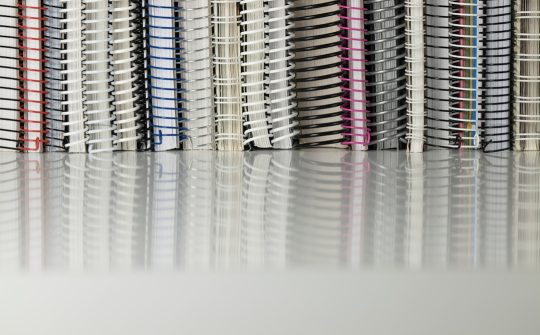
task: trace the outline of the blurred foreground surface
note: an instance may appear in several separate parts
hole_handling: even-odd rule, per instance
[[[46,154],[42,155],[0,153],[0,331],[4,334],[362,334],[540,334],[540,153],[496,153],[432,151],[420,156],[392,151],[363,153],[333,150],[305,150],[301,151],[120,153],[109,155]]]

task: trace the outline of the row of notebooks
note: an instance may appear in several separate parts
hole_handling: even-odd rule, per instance
[[[262,151],[242,153],[198,152],[168,152],[148,155],[132,152],[114,154],[86,155],[60,153],[19,155],[10,152],[0,157],[0,270],[19,269],[68,268],[72,269],[191,268],[283,267],[297,265],[451,267],[523,267],[538,268],[540,264],[540,209],[537,204],[540,193],[540,154],[536,152],[512,155],[508,152],[483,154],[472,151],[457,156],[448,151],[432,151],[422,155],[396,155],[389,151],[359,152],[336,150],[324,152],[305,151]]]
[[[540,150],[540,4],[533,0],[203,0],[4,0],[0,5],[0,100],[0,148],[7,150],[89,152],[137,150],[212,149],[234,151],[249,149],[331,147],[359,150],[407,148],[416,153],[428,148],[500,150]]]

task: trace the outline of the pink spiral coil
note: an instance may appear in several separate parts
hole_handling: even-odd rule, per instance
[[[367,111],[366,105],[368,101],[366,97],[367,92],[365,75],[366,71],[364,64],[366,60],[364,55],[366,51],[364,35],[366,31],[364,27],[364,16],[362,12],[366,10],[362,5],[364,1],[358,0],[354,1],[348,0],[342,0],[339,6],[341,10],[339,17],[341,21],[340,28],[342,32],[340,36],[342,53],[341,57],[342,63],[341,67],[342,73],[341,79],[343,83],[342,88],[343,93],[342,98],[343,124],[345,140],[341,144],[352,146],[355,149],[369,145],[370,141],[370,130],[368,126]]]

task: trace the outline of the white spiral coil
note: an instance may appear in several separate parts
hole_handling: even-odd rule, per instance
[[[242,64],[241,70],[242,82],[242,109],[245,140],[243,144],[260,148],[267,148],[271,147],[270,138],[271,121],[268,115],[268,102],[266,89],[267,73],[266,62],[267,64],[267,40],[265,23],[266,19],[264,8],[264,1],[260,0],[241,0],[240,3],[241,8],[240,13],[242,17],[241,28],[241,53],[240,53]]]
[[[291,11],[292,5],[291,0],[269,0],[267,8],[268,23],[268,42],[269,48],[268,63],[268,93],[270,106],[269,111],[272,127],[271,131],[272,138],[271,142],[273,147],[279,149],[288,149],[292,148],[294,138],[299,134],[296,108],[294,74],[294,65],[293,61],[294,55],[293,29],[295,24],[292,22],[293,12]]]

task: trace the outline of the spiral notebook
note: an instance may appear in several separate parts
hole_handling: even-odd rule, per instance
[[[295,83],[296,99],[300,134],[298,147],[314,147],[318,146],[343,147],[343,123],[341,105],[341,61],[340,20],[339,16],[341,11],[338,5],[340,1],[314,0],[298,0],[293,2],[294,42]]]
[[[267,42],[268,54],[268,66],[267,90],[271,128],[270,132],[272,136],[271,142],[274,149],[291,149],[299,132],[297,119],[298,113],[296,109],[297,105],[295,100],[294,65],[293,59],[294,55],[293,28],[294,24],[292,21],[293,16],[292,7],[292,0],[270,0],[265,8],[267,19],[266,29],[268,30],[268,38]]]
[[[241,69],[241,39],[240,24],[241,20],[239,0],[211,0],[212,12],[213,36],[212,34],[215,95],[215,114],[216,132],[215,139],[218,150],[243,150],[244,137],[243,133]]]
[[[368,125],[371,129],[370,136],[370,146],[375,149],[401,148],[406,132],[407,117],[406,90],[406,83],[405,16],[405,1],[389,0],[385,1],[373,0],[364,0],[366,9],[365,13],[366,45],[366,66],[367,92]]]
[[[456,147],[455,141],[451,137],[449,126],[449,55],[449,10],[448,1],[444,0],[426,0],[425,3],[425,67],[426,75],[425,79],[426,91],[426,103],[425,107],[426,117],[426,146],[433,148],[451,148]]]
[[[138,149],[145,149],[147,145],[145,98],[144,71],[144,63],[142,3],[138,1],[120,0],[110,0],[111,32],[111,45],[112,78],[114,117],[114,141],[115,149],[132,151]]]
[[[241,50],[240,54],[241,60],[241,76],[242,82],[241,86],[243,123],[245,140],[244,145],[260,148],[271,148],[271,121],[269,115],[269,106],[266,81],[268,76],[267,61],[267,51],[266,16],[264,2],[263,0],[240,0],[240,9],[241,21],[240,25],[241,43]]]
[[[44,54],[45,48],[44,43],[45,39],[43,33],[46,28],[42,25],[45,19],[43,15],[46,9],[42,4],[42,0],[28,0],[23,2],[18,3],[19,30],[18,35],[19,41],[18,45],[19,51],[19,86],[20,114],[19,118],[20,124],[20,129],[19,145],[21,151],[38,152],[43,151],[45,129],[44,110],[45,103],[44,78],[45,71],[44,66],[45,61]]]
[[[513,110],[514,118],[514,150],[540,150],[540,28],[540,2],[532,0],[513,0],[514,8],[514,76],[513,80],[514,94],[514,106]]]
[[[0,5],[0,68],[1,72],[0,77],[0,98],[2,102],[0,109],[0,150],[15,150],[18,148],[19,132],[19,85],[18,35],[18,9],[16,0],[3,1]]]
[[[424,0],[408,0],[405,2],[406,8],[406,50],[407,54],[406,59],[407,68],[406,72],[407,82],[407,113],[408,117],[407,126],[407,134],[406,136],[409,152],[422,152],[424,144],[425,116],[425,68],[424,63],[425,59],[424,42]]]
[[[84,27],[83,32],[83,50],[86,82],[85,80],[84,103],[86,108],[85,112],[87,117],[88,137],[87,143],[89,152],[99,152],[112,151],[115,131],[113,96],[111,50],[112,43],[110,32],[108,0],[83,0],[83,23]]]
[[[365,9],[363,0],[342,0],[340,4],[341,11],[340,15],[341,21],[340,28],[342,32],[340,37],[343,53],[341,57],[343,62],[342,65],[343,74],[341,79],[343,82],[342,90],[343,94],[342,98],[343,102],[342,109],[344,113],[343,118],[344,137],[343,145],[350,145],[353,150],[367,150],[370,140],[370,130],[367,126],[367,104],[366,74],[365,59],[366,55],[365,24]]]
[[[83,60],[84,56],[82,13],[83,5],[81,0],[70,0],[66,1],[54,0],[44,0],[44,4],[47,8],[44,25],[46,29],[44,33],[46,50],[45,55],[45,73],[46,125],[46,151],[86,152],[86,144],[87,138],[85,121],[86,121],[84,98],[85,81]]]

